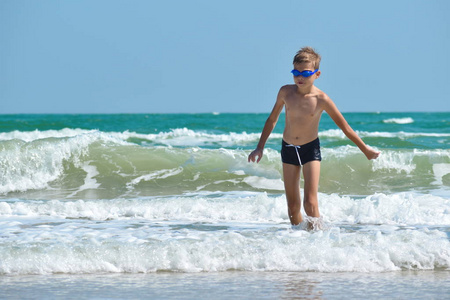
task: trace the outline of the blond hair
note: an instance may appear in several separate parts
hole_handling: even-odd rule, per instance
[[[321,58],[321,56],[311,47],[302,47],[296,54],[293,61],[294,66],[295,64],[308,62],[313,64],[314,68],[315,69],[319,69]]]

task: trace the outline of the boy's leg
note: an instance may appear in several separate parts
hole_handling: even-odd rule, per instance
[[[288,214],[292,225],[297,225],[302,222],[301,209],[300,184],[300,175],[301,167],[295,165],[283,163],[283,174],[285,190],[288,208]]]
[[[304,187],[304,208],[307,215],[313,217],[320,217],[318,202],[318,187],[320,175],[320,161],[312,161],[307,163],[303,165]]]

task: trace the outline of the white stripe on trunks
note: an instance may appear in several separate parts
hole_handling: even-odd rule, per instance
[[[299,162],[299,163],[302,167],[302,164],[298,151],[299,148],[300,150],[301,146],[291,144],[287,144],[286,147],[295,147],[293,148],[297,151],[296,152]]]

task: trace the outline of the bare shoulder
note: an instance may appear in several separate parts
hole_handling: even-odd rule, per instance
[[[336,122],[338,122],[336,124],[340,123],[344,120],[342,115],[337,107],[331,98],[325,93],[321,91],[320,91],[317,96],[318,102],[322,110],[323,110]]]
[[[284,95],[294,92],[296,90],[296,86],[291,84],[289,85],[285,85],[281,87],[279,93]]]
[[[326,93],[319,89],[317,89],[316,94],[317,92],[316,96],[318,101],[318,104],[324,108],[325,108],[333,104],[333,102],[332,100]]]
[[[294,92],[295,92],[295,85],[285,85],[280,88],[277,99],[279,100],[277,101],[282,101],[284,102],[289,96],[290,95]]]

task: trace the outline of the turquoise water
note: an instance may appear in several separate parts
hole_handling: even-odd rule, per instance
[[[367,144],[381,151],[381,157],[370,162],[342,133],[326,114],[322,117],[319,135],[323,157],[319,190],[319,204],[326,230],[311,232],[293,229],[289,224],[281,174],[280,147],[284,120],[282,115],[266,146],[265,155],[260,164],[249,164],[246,157],[256,145],[268,114],[146,114],[112,115],[0,115],[0,275],[14,277],[12,289],[25,282],[35,289],[26,276],[63,274],[70,276],[117,274],[200,273],[223,274],[215,284],[229,289],[222,279],[240,272],[253,275],[277,272],[307,276],[306,282],[320,281],[336,271],[348,274],[393,274],[393,288],[404,286],[403,272],[432,272],[438,280],[432,283],[448,289],[449,281],[443,279],[450,267],[450,113],[349,113],[344,116]],[[419,295],[426,296],[428,291],[424,286]],[[309,276],[304,272],[315,272],[319,277]],[[77,280],[83,277],[68,277],[63,280]],[[331,293],[322,284],[321,289]],[[193,280],[187,274],[185,280]]]
[[[281,168],[278,155],[284,120],[282,116],[266,146],[266,157],[258,167],[246,163],[246,157],[257,143],[262,125],[268,115],[258,114],[190,114],[184,115],[12,115],[2,116],[0,124],[0,146],[3,151],[0,192],[9,197],[54,199],[65,198],[76,198],[113,199],[119,197],[131,198],[138,196],[173,195],[199,191],[258,191],[267,190],[282,193]],[[449,145],[450,137],[448,113],[419,113],[397,114],[355,113],[346,115],[347,120],[368,144],[382,151],[382,155],[377,161],[369,162],[332,122],[328,116],[324,115],[321,123],[320,136],[324,155],[320,191],[329,194],[360,195],[367,196],[382,190],[390,192],[444,190],[448,188],[450,180],[449,167]],[[98,187],[92,188],[85,184],[87,178],[87,184],[95,182]],[[148,181],[145,176],[154,178]]]
[[[37,130],[43,131],[50,130],[60,130],[66,128],[76,128],[88,130],[98,130],[104,132],[122,132],[127,131],[142,134],[151,134],[169,132],[175,129],[186,128],[195,132],[215,134],[215,135],[235,133],[260,133],[268,114],[118,114],[116,115],[2,115],[0,122],[0,132],[22,131],[26,132]],[[408,148],[430,149],[441,148],[448,149],[450,130],[450,113],[348,113],[344,116],[354,129],[368,136],[370,143],[375,146],[399,149]],[[337,128],[329,116],[324,114],[321,121],[321,131],[326,132]],[[284,122],[283,113],[273,133],[282,133]],[[253,147],[255,145],[244,145],[244,149]],[[341,144],[350,144],[345,139]],[[277,143],[275,149],[279,148]]]

